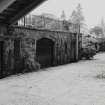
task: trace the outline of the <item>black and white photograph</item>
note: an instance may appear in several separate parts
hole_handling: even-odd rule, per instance
[[[105,105],[105,12],[104,14],[105,6],[105,0],[0,0],[0,105]]]

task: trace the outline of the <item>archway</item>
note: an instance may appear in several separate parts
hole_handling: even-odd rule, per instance
[[[48,67],[53,65],[53,60],[54,56],[53,58],[54,54],[53,55],[54,51],[54,43],[51,39],[45,38],[41,38],[43,39],[39,39],[36,44],[36,51],[37,61],[41,64],[41,68]]]
[[[3,75],[4,65],[4,53],[3,55],[4,51],[4,41],[0,41],[0,77],[1,79]]]
[[[14,54],[15,66],[14,64],[15,68],[15,73],[21,72],[22,64],[20,61],[21,60],[20,57],[20,49],[21,51],[20,47],[21,47],[20,43],[20,39],[15,39],[14,42]]]

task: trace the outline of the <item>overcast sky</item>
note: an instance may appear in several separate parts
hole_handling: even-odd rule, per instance
[[[78,3],[80,3],[83,9],[83,14],[85,18],[85,23],[90,27],[91,27],[100,23],[102,18],[104,19],[105,17],[105,0],[49,0],[47,1],[46,1],[38,7],[33,11],[34,14],[49,13],[56,15],[58,17],[60,17],[63,10],[64,10],[66,15],[67,19],[69,18],[72,12],[76,7]]]

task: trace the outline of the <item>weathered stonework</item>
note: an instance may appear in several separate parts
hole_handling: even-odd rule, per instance
[[[28,71],[36,70],[40,68],[42,64],[39,62],[40,61],[47,58],[52,62],[49,66],[53,66],[67,63],[75,61],[79,60],[78,59],[76,53],[77,47],[77,43],[80,45],[78,45],[79,47],[78,52],[80,52],[81,46],[81,37],[77,33],[73,33],[57,31],[42,30],[23,27],[13,26],[15,27],[10,27],[8,30],[8,36],[7,34],[3,36],[0,37],[0,41],[3,41],[3,60],[4,67],[0,69],[3,69],[3,74],[9,74],[21,72]],[[52,49],[50,50],[47,51],[49,51],[49,55],[45,54],[45,58],[43,54],[44,53],[46,52],[40,48],[47,47],[50,49],[51,44],[52,42]],[[43,42],[43,44],[48,42],[47,46],[43,46],[45,45],[40,46],[39,47],[39,50],[38,50],[36,49],[38,48],[37,44],[39,41],[39,45],[41,44],[41,38]],[[79,42],[77,39],[77,34],[79,37]],[[38,58],[38,53],[41,53]],[[40,60],[38,61],[37,59],[39,59]],[[42,50],[42,53],[41,51],[40,50]],[[2,46],[1,44],[0,46]],[[50,59],[51,57],[51,61]]]

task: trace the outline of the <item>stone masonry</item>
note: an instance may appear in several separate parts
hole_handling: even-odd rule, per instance
[[[0,60],[0,64],[4,65],[0,68],[1,71],[1,75],[7,75],[21,72],[37,70],[40,69],[42,64],[37,60],[37,44],[41,39],[45,39],[47,41],[54,43],[53,46],[53,50],[51,50],[53,55],[52,54],[50,58],[50,53],[48,57],[47,54],[45,59],[49,59],[52,57],[53,59],[51,65],[48,66],[54,66],[72,62],[79,60],[79,54],[77,58],[77,51],[79,53],[81,48],[81,35],[77,34],[78,33],[73,33],[58,31],[53,31],[36,29],[27,27],[13,26],[8,28],[7,33],[3,34],[5,35],[0,36],[0,48],[2,49],[3,53],[0,54],[3,55]],[[49,50],[50,49],[50,45],[48,45]],[[78,48],[77,50],[77,46],[78,44]],[[43,44],[42,47],[44,46]],[[39,56],[40,57],[41,57],[41,55]],[[50,52],[50,50],[48,51]],[[39,47],[40,49],[40,46]],[[43,53],[42,54],[43,56]]]

